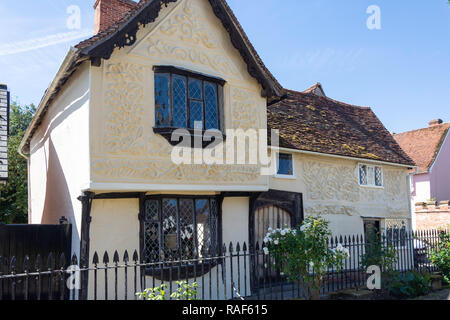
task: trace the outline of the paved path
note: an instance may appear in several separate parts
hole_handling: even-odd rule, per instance
[[[443,290],[429,294],[429,295],[413,299],[414,300],[449,300],[450,302],[450,288],[448,288]]]

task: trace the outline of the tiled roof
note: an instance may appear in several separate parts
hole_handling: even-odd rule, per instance
[[[419,168],[419,173],[424,173],[428,172],[435,161],[440,150],[445,137],[450,127],[450,123],[442,123],[444,124],[434,125],[429,127],[398,134],[394,134],[395,139],[406,153],[414,160]]]
[[[287,98],[268,107],[268,121],[269,129],[278,129],[280,133],[280,147],[313,152],[336,155],[408,165],[414,167],[414,163],[403,151],[370,108],[350,105],[325,97],[318,96],[312,93],[304,93],[292,91],[288,91]]]

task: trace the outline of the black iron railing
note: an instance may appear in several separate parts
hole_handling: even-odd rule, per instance
[[[231,299],[260,300],[294,299],[303,297],[307,288],[299,281],[291,282],[280,271],[275,268],[270,253],[266,255],[258,243],[251,247],[237,243],[222,247],[220,253],[211,255],[207,252],[194,255],[198,258],[186,260],[177,259],[148,263],[135,250],[131,255],[127,250],[121,253],[115,251],[110,260],[110,253],[104,252],[101,256],[95,251],[88,266],[79,266],[78,259],[74,254],[69,264],[64,254],[51,254],[44,260],[39,255],[33,259],[35,265],[30,265],[28,256],[22,257],[23,264],[18,266],[16,257],[0,257],[0,300],[75,300],[85,297],[90,300],[138,300],[136,293],[165,284],[167,288],[167,298],[178,289],[177,280],[197,284],[197,298],[203,300],[227,300]],[[396,235],[395,239],[383,237],[380,245],[394,247],[396,260],[392,268],[403,274],[413,269],[422,272],[433,272],[438,270],[430,261],[431,252],[439,243],[439,231],[408,232]],[[362,264],[363,258],[371,251],[367,249],[374,244],[365,241],[362,235],[332,237],[329,242],[329,248],[335,248],[340,244],[349,250],[351,256],[344,262],[344,268],[340,271],[328,269],[323,281],[322,294],[350,288],[366,288],[368,275]],[[82,283],[88,283],[88,287],[83,287]],[[80,281],[88,277],[88,282]]]

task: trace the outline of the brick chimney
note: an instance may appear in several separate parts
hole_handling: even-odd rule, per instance
[[[123,18],[128,11],[137,5],[137,3],[133,1],[129,0],[97,0],[94,5],[95,13],[95,19],[94,34],[97,34],[106,30],[118,21]]]
[[[443,120],[441,119],[435,119],[429,122],[429,126],[434,126],[439,125],[443,123]]]

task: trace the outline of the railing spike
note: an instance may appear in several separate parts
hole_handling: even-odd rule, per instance
[[[61,268],[64,268],[66,265],[66,258],[64,253],[61,253],[59,260],[59,264]]]
[[[94,265],[98,265],[99,261],[98,253],[96,252],[94,252],[93,259],[93,263]]]
[[[240,253],[241,249],[240,247],[240,243],[238,242],[236,246],[236,252],[239,253]]]
[[[133,254],[133,262],[137,263],[139,260],[138,253],[136,249]]]
[[[229,252],[232,253],[233,253],[233,246],[232,242],[230,242],[229,247]]]
[[[10,268],[10,272],[14,274],[16,270],[16,263],[17,261],[15,256],[14,255],[11,259],[9,266]]]
[[[259,242],[256,242],[255,250],[258,251],[260,250]]]
[[[127,250],[125,250],[123,258],[123,261],[126,265],[129,261],[129,255]]]
[[[117,253],[117,249],[114,253],[113,260],[114,263],[118,263],[120,261],[118,251]]]
[[[106,250],[103,257],[103,262],[104,264],[108,264],[109,262],[109,256]]]
[[[23,271],[26,273],[31,270],[29,270],[30,264],[30,259],[28,255],[25,255],[23,263]]]
[[[78,265],[78,259],[76,254],[74,252],[71,259],[71,264],[74,265]]]
[[[53,252],[50,252],[47,258],[47,266],[48,270],[52,270],[54,266],[54,261]]]
[[[247,251],[247,245],[245,241],[243,244],[243,248],[242,249],[245,254]]]
[[[227,250],[226,246],[227,245],[223,244],[223,249],[222,247],[223,254],[226,254]]]
[[[41,265],[42,263],[40,254],[37,254],[35,262],[35,267],[36,271],[40,271],[41,269]]]

